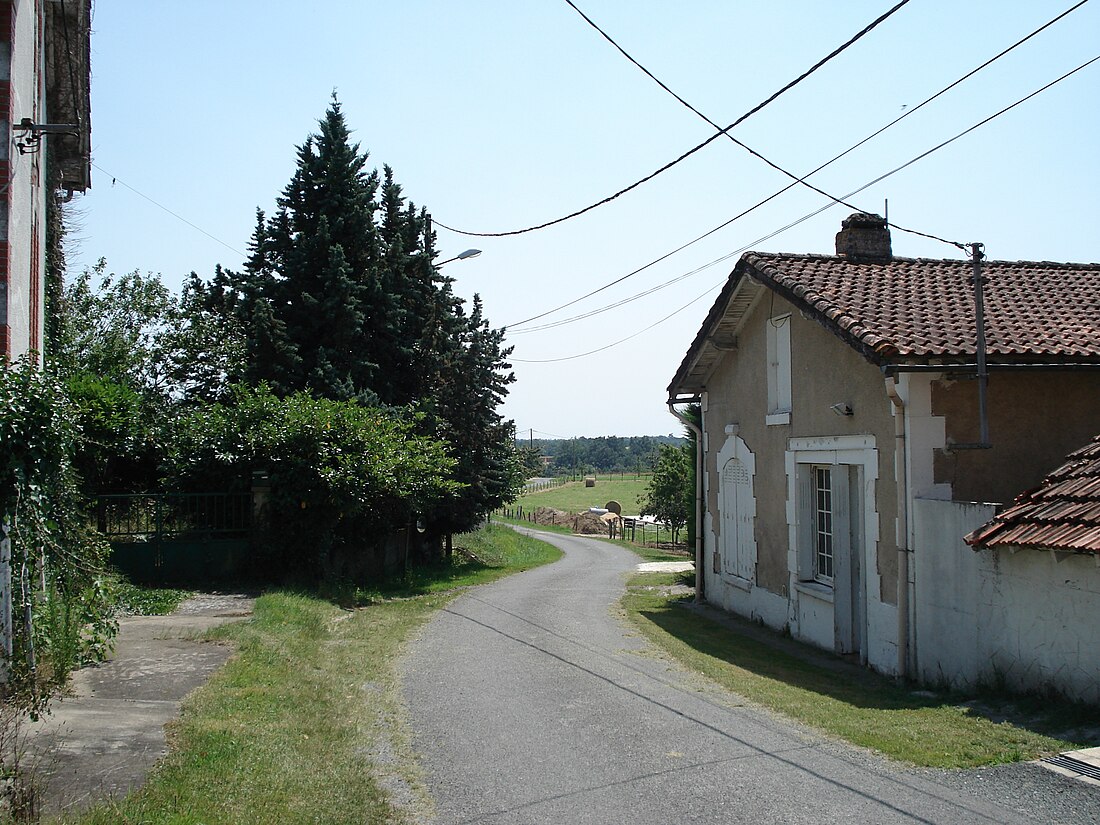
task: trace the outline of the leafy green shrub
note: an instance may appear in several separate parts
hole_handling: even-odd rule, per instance
[[[178,589],[137,586],[123,579],[113,583],[115,609],[126,614],[143,616],[166,615],[172,613],[181,603],[192,595],[193,591]]]
[[[316,579],[347,575],[357,578],[380,571],[379,541],[408,523],[458,486],[445,479],[452,463],[441,442],[414,434],[415,418],[377,407],[365,407],[356,402],[316,399],[303,392],[279,399],[263,384],[259,388],[235,387],[229,404],[209,404],[196,408],[179,419],[169,458],[169,481],[180,489],[249,489],[253,471],[266,471],[271,489],[264,513],[265,529],[262,562],[292,578]]]
[[[130,386],[85,372],[78,372],[66,378],[66,390],[74,408],[82,436],[75,446],[73,461],[88,494],[92,495],[113,492],[142,492],[155,488],[163,448],[156,423],[158,417],[147,398]]]
[[[102,571],[108,547],[88,526],[71,460],[78,434],[74,412],[58,379],[39,370],[34,360],[27,358],[13,365],[0,364],[0,522],[11,543],[11,590],[13,606],[13,655],[8,664],[7,699],[35,710],[43,704],[53,686],[63,683],[71,669],[84,660],[103,658],[115,631]]]

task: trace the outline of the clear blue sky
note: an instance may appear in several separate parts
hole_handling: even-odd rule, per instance
[[[216,264],[240,267],[258,207],[269,210],[294,169],[295,147],[315,128],[335,88],[356,138],[377,166],[390,164],[409,198],[430,210],[437,222],[475,231],[507,231],[551,220],[594,202],[654,171],[714,132],[626,60],[562,0],[345,2],[109,0],[95,5],[92,41],[93,188],[76,202],[72,271],[105,257],[111,271],[156,271],[174,288],[190,270],[208,277]],[[847,208],[836,207],[768,240],[758,240],[827,203],[811,191],[791,191],[705,240],[544,322],[594,310],[699,270],[660,291],[589,319],[535,332],[509,331],[517,379],[505,408],[522,436],[629,435],[680,431],[664,406],[665,388],[731,268],[740,249],[829,253]],[[953,240],[983,242],[991,258],[1100,262],[1100,62],[852,199],[864,209],[880,212],[888,198],[890,220]],[[465,238],[436,226],[442,258],[476,246],[485,254],[446,266],[461,295],[481,294],[494,326],[512,325],[599,287],[671,251],[786,185],[787,179],[723,138],[646,185],[593,212],[549,229],[508,238]],[[913,0],[873,32],[733,132],[739,139],[782,166],[801,175],[847,148],[1073,5],[1072,0]],[[776,2],[575,0],[578,6],[663,82],[713,120],[725,126],[794,78],[894,4],[888,0]],[[843,196],[1100,54],[1100,0],[1095,0],[812,179],[821,189]],[[894,232],[895,255],[961,258],[955,248]],[[538,364],[600,348],[657,324],[620,345],[586,357]]]

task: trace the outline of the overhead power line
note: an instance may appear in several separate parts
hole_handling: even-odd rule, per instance
[[[112,184],[117,183],[128,189],[140,197],[204,235],[212,240],[244,258],[249,257],[244,253],[216,237],[181,215],[150,197],[93,162],[91,165],[102,173],[111,177]]]
[[[630,62],[685,107],[709,125],[723,134],[732,142],[780,173],[826,198],[860,212],[865,211],[860,207],[845,201],[808,182],[808,178],[822,167],[800,177],[774,162],[732,135],[674,91],[631,55],[571,0],[565,0],[582,18]],[[1089,1],[1080,0],[1076,4],[958,80],[885,126],[847,151],[851,151],[953,87],[1042,31]],[[959,243],[894,224],[889,224],[900,231],[925,237],[958,247]]]
[[[528,363],[549,363],[574,360],[602,352],[626,342],[641,335],[666,321],[693,305],[721,285],[724,281],[713,286],[687,303],[657,321],[634,333],[616,341],[599,348],[578,354],[556,358],[542,359],[523,359],[511,358],[513,362]]]
[[[910,1],[901,0],[897,4],[877,18],[804,72],[745,113],[732,123],[709,138],[648,175],[609,196],[597,202],[561,217],[522,229],[499,232],[477,232],[458,229],[436,220],[436,225],[458,234],[476,237],[505,237],[537,231],[572,219],[606,204],[635,189],[698,152],[796,86],[870,32]]]
[[[729,219],[669,252],[626,274],[585,294],[553,308],[509,325],[509,329],[535,321],[574,305],[630,278],[699,242],[753,212],[859,148],[992,64],[1085,4],[1089,0],[1082,0],[1047,22],[913,107],[811,171]],[[926,237],[959,248],[959,243],[890,223],[891,227],[907,233]],[[593,311],[577,318],[582,318],[597,312]],[[679,279],[660,285],[665,287]],[[795,177],[792,173],[783,172],[791,177]]]
[[[846,194],[844,198],[851,197],[903,170],[1008,112],[1100,60],[1100,53],[1041,87],[931,148]],[[723,280],[672,313],[630,335],[602,347],[574,355],[548,359],[527,359],[511,358],[515,363],[548,363],[574,360],[602,352],[626,342],[663,323],[696,302],[722,284]],[[696,270],[693,274],[786,231],[821,213],[838,205],[838,201],[832,201],[777,229],[740,250],[728,254]],[[682,278],[678,277],[661,286],[666,286]]]

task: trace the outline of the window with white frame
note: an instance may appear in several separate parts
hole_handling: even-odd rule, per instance
[[[798,488],[799,534],[796,542],[798,561],[797,575],[799,581],[819,584],[830,588],[847,567],[853,543],[851,527],[853,520],[853,508],[858,506],[858,468],[850,465],[837,464],[806,463],[797,465]]]
[[[813,575],[815,580],[825,584],[832,584],[834,567],[834,526],[832,468],[827,466],[814,466],[812,470],[814,489],[814,509],[813,528],[814,542]]]
[[[767,424],[789,424],[792,400],[791,337],[791,315],[787,314],[769,318],[766,324],[767,328],[766,343],[768,364],[767,375],[768,407]]]

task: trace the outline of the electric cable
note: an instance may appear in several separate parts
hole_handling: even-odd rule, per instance
[[[921,160],[990,122],[1100,60],[1100,53],[1048,83],[935,146],[844,195],[847,198],[859,193]],[[634,338],[662,323],[697,301],[726,281],[724,279],[682,307],[644,328],[626,337],[591,351],[552,359],[509,359],[519,363],[547,363],[574,360],[604,351]],[[832,201],[753,242],[750,246],[772,238],[837,205],[837,201]],[[712,265],[739,253],[733,252],[699,269]],[[966,244],[949,242],[966,251]],[[738,251],[747,250],[747,246]]]
[[[1076,4],[1017,41],[869,135],[801,177],[721,224],[669,252],[613,281],[561,305],[509,325],[509,330],[547,316],[580,302],[624,281],[719,231],[778,197],[857,149],[990,65],[1088,2],[1088,0],[1081,0]],[[890,222],[889,226],[904,232],[938,241],[959,248],[959,243]],[[782,171],[793,179],[793,173]]]
[[[780,173],[826,198],[860,212],[867,211],[855,205],[848,203],[809,183],[807,179],[822,167],[801,177],[780,166],[729,133],[674,91],[631,55],[587,15],[571,0],[564,0],[586,22],[629,61],[685,107],[715,129],[722,131],[729,140]],[[928,99],[900,116],[847,151],[851,151],[906,117],[960,83],[1085,4],[1089,0],[1080,0],[1076,4],[1043,25]],[[894,224],[889,224],[900,231],[931,238],[952,245],[958,245],[954,242]]]
[[[875,28],[910,1],[901,0],[896,5],[881,15],[800,75],[745,113],[728,126],[660,168],[628,186],[597,202],[561,217],[522,229],[499,232],[477,232],[458,229],[436,220],[436,225],[458,234],[474,237],[506,237],[537,231],[572,219],[613,201],[661,174],[704,148],[767,106],[783,94],[796,86]]]
[[[664,317],[644,328],[630,335],[599,348],[583,353],[556,358],[544,359],[510,359],[520,363],[550,363],[573,360],[585,357],[605,351],[641,335],[668,320],[691,306],[725,283],[725,278],[723,280]]]
[[[112,184],[118,183],[152,204],[186,224],[212,240],[244,258],[249,256],[245,253],[240,251],[229,244],[214,236],[189,220],[148,196],[93,162],[92,166],[106,175],[112,176]]]

